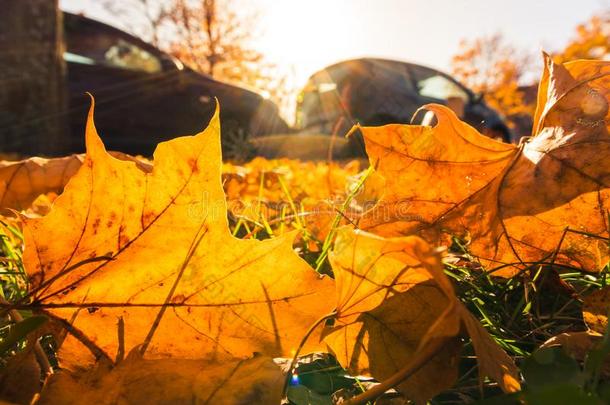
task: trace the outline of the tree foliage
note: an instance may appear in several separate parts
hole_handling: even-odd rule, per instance
[[[495,34],[490,36],[462,41],[459,52],[452,59],[452,71],[453,75],[474,91],[482,94],[489,104],[506,116],[524,113],[533,114],[533,106],[524,105],[524,92],[519,88],[521,79],[528,73],[527,67],[531,65],[529,61],[530,57],[509,44],[501,34]]]
[[[602,14],[594,16],[584,23],[577,26],[575,36],[566,46],[561,52],[554,54],[555,61],[560,62],[565,62],[578,59],[609,60],[610,56],[610,9]]]

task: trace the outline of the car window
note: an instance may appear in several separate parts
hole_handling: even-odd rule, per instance
[[[319,72],[312,76],[302,92],[297,108],[297,127],[302,128],[327,122],[331,126],[341,118],[351,125],[367,117],[359,116],[365,110],[370,111],[374,106],[383,107],[385,111],[402,109],[405,97],[413,93],[413,85],[406,64],[380,60],[372,59],[349,61],[338,64]]]
[[[324,71],[310,79],[299,96],[297,111],[297,127],[302,128],[306,128],[315,125],[331,124],[343,113],[343,109],[341,105],[341,96],[338,91],[338,86],[334,78]]]
[[[153,73],[159,72],[163,69],[159,58],[136,44],[110,30],[104,30],[102,26],[91,24],[80,23],[66,25],[66,41],[67,47],[64,57],[68,62],[86,64],[110,66],[123,69]]]
[[[422,96],[442,100],[446,100],[458,98],[468,103],[469,95],[460,85],[436,71],[429,69],[414,67],[412,69],[414,82],[418,92]]]
[[[411,92],[413,88],[412,82],[408,71],[405,64],[379,60],[372,60],[370,63],[370,73],[371,81],[377,86],[382,86],[381,90],[394,89],[394,91]]]

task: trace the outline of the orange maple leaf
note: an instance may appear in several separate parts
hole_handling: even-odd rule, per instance
[[[93,106],[88,119],[86,135],[87,154],[83,164],[56,200],[50,213],[42,218],[24,218],[25,251],[24,262],[30,281],[31,305],[41,307],[54,318],[72,323],[72,327],[110,359],[118,358],[137,347],[149,357],[170,356],[189,358],[245,358],[256,352],[271,355],[287,354],[296,347],[310,323],[333,308],[325,298],[332,287],[332,280],[320,278],[292,249],[293,233],[265,241],[236,239],[229,233],[225,198],[221,182],[221,157],[218,109],[206,130],[194,136],[181,137],[160,144],[155,152],[154,167],[139,167],[133,162],[116,159],[107,153],[93,125]],[[123,327],[116,329],[120,319]]]
[[[448,235],[456,235],[471,241],[470,250],[497,274],[508,276],[515,274],[525,264],[535,262],[573,266],[586,271],[599,271],[608,260],[608,223],[610,167],[606,158],[610,152],[610,139],[608,131],[608,101],[610,94],[610,62],[578,61],[558,66],[546,55],[546,64],[540,87],[533,139],[519,147],[490,140],[457,118],[451,110],[438,104],[425,106],[436,114],[439,123],[435,127],[400,125],[361,128],[371,163],[386,180],[385,194],[377,206],[364,215],[360,224],[362,228],[378,234],[394,236],[418,233],[432,243],[447,243]]]
[[[420,369],[396,387],[419,404],[453,385],[457,377],[461,344],[458,339],[462,329],[471,337],[477,356],[481,376],[486,375],[496,380],[505,391],[511,392],[519,390],[518,370],[508,355],[494,342],[486,331],[457,298],[450,282],[443,272],[440,255],[419,237],[385,238],[343,227],[338,232],[335,247],[329,257],[335,274],[337,293],[337,312],[334,325],[326,330],[324,339],[341,364],[353,372],[369,374],[380,380],[387,379],[396,373],[435,340],[443,339],[443,345]]]

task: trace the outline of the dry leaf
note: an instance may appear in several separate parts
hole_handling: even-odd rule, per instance
[[[66,157],[46,159],[46,158],[35,157],[19,161],[0,161],[0,208],[9,208],[17,210],[27,210],[38,197],[51,193],[60,193],[70,179],[79,170],[85,155],[72,155]],[[127,161],[134,161],[144,170],[150,170],[150,164],[142,158],[135,158],[120,152],[110,152],[115,158]]]
[[[223,183],[231,214],[237,219],[244,220],[250,229],[262,228],[262,223],[266,221],[275,235],[296,229],[307,228],[308,235],[323,241],[327,234],[337,209],[349,194],[350,188],[358,174],[360,166],[358,160],[342,165],[335,163],[306,162],[286,159],[270,160],[256,158],[242,166],[237,166],[227,163],[223,165]]]
[[[583,303],[583,318],[589,329],[600,334],[604,334],[606,330],[608,321],[608,314],[610,310],[610,286],[605,286],[591,293],[584,298]]]
[[[279,367],[274,364],[271,358],[256,357],[248,360],[238,360],[216,364],[199,360],[170,359],[146,360],[139,358],[129,358],[113,369],[102,366],[84,373],[74,375],[62,371],[52,376],[45,386],[38,404],[94,404],[105,405],[118,404],[184,404],[188,403],[228,405],[251,404],[279,404],[281,399],[281,391],[283,375]]]
[[[585,362],[592,349],[598,348],[603,339],[603,335],[591,330],[586,331],[562,333],[551,338],[544,342],[541,346],[541,348],[561,346],[566,354],[580,362]],[[606,359],[601,366],[601,371],[603,376],[606,377],[610,376],[610,359]]]
[[[133,162],[116,159],[107,153],[93,125],[93,106],[88,119],[86,138],[87,154],[82,166],[65,187],[64,193],[56,199],[52,211],[44,218],[24,219],[25,250],[24,263],[30,280],[33,305],[42,305],[53,316],[66,320],[76,316],[73,325],[112,359],[144,343],[149,358],[168,355],[188,358],[246,357],[258,352],[268,355],[288,354],[295,348],[310,324],[333,308],[324,298],[330,293],[332,281],[320,277],[291,250],[294,233],[266,241],[240,240],[232,237],[228,229],[225,198],[221,184],[221,161],[218,110],[205,131],[194,136],[177,138],[160,144],[156,150],[153,171],[144,171]],[[119,318],[124,320],[124,334],[116,332]]]
[[[79,154],[66,157],[47,159],[36,157],[16,162],[0,161],[0,207],[21,210],[27,209],[38,196],[53,192],[60,192],[68,181],[76,172],[81,165],[83,157]]]
[[[534,138],[522,147],[497,142],[480,134],[473,128],[458,119],[450,109],[439,105],[425,106],[436,114],[439,123],[435,127],[400,125],[361,128],[371,163],[386,180],[385,194],[377,206],[365,215],[359,225],[363,228],[386,237],[418,233],[429,241],[447,243],[447,235],[457,235],[471,240],[471,251],[488,265],[517,264],[532,262],[557,262],[594,272],[599,271],[608,260],[608,230],[607,219],[610,173],[610,139],[607,126],[610,89],[610,62],[578,61],[559,66],[546,56],[546,65],[540,88]],[[515,275],[516,267],[505,267],[496,274]],[[566,227],[573,231],[563,234]]]
[[[583,331],[581,332],[567,332],[554,336],[543,343],[540,347],[542,348],[558,346],[563,347],[566,353],[572,357],[580,361],[584,361],[589,351],[602,341],[602,335],[592,331]]]
[[[506,392],[519,389],[517,370],[512,361],[495,343],[479,323],[458,300],[449,281],[443,272],[439,255],[419,237],[392,238],[387,239],[345,227],[339,230],[334,249],[329,257],[335,274],[337,293],[337,313],[334,326],[326,331],[324,339],[343,366],[357,373],[367,373],[381,380],[388,378],[404,366],[414,354],[435,339],[446,337],[455,338],[422,368],[398,387],[410,398],[419,403],[452,386],[457,377],[460,344],[457,338],[463,326],[471,337],[478,357],[481,374],[493,377]]]

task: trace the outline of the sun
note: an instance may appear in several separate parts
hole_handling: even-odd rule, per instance
[[[260,39],[255,44],[268,59],[279,66],[293,69],[296,82],[304,85],[309,76],[319,70],[333,63],[351,56],[354,52],[352,39],[355,27],[349,24],[355,18],[347,18],[349,14],[353,13],[353,7],[349,7],[348,1],[341,0],[331,1],[312,0],[307,2],[288,0],[280,2],[267,0],[260,0],[265,6],[265,11],[261,16],[261,25],[263,33]]]

